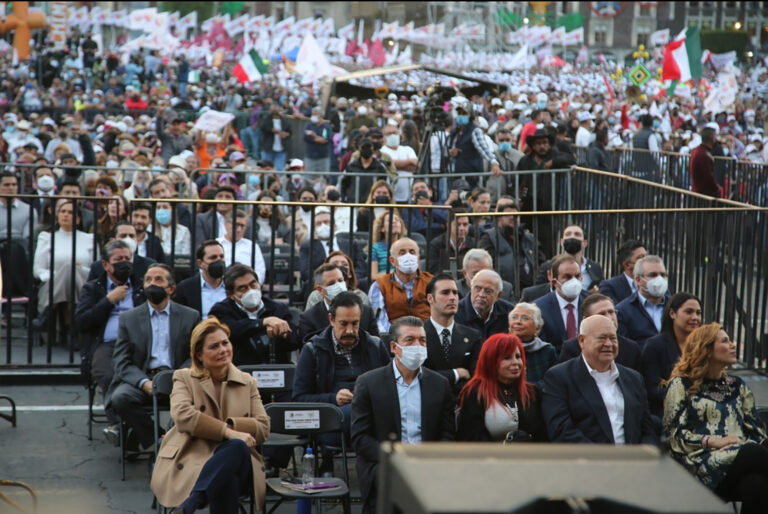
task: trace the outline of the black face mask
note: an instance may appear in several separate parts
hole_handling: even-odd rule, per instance
[[[374,202],[378,204],[386,204],[390,203],[390,199],[389,196],[383,195],[379,195],[374,197]]]
[[[563,241],[563,248],[566,253],[573,255],[577,254],[582,248],[582,241],[578,239],[574,238],[568,238]]]
[[[213,279],[218,279],[222,277],[226,269],[226,265],[224,260],[218,260],[208,265],[208,273]]]
[[[326,196],[328,201],[335,202],[339,200],[340,199],[340,195],[339,191],[335,190],[329,190]]]
[[[339,269],[341,272],[345,281],[348,280],[348,273],[347,268],[343,267],[340,266]]]
[[[60,131],[58,135],[60,139],[64,140],[67,139],[67,132],[65,131]]]
[[[379,150],[382,148],[383,142],[373,142],[373,146],[374,150],[378,151]]]
[[[372,157],[373,153],[373,149],[370,147],[365,147],[367,148],[362,148],[360,151],[360,156],[365,159],[368,159]]]
[[[311,212],[313,209],[313,207],[311,206],[301,206],[302,210],[305,212]]]
[[[155,285],[151,285],[143,289],[145,290],[143,293],[145,297],[150,303],[155,305],[159,304],[166,299],[167,295],[167,291],[163,288],[159,286]]]
[[[131,275],[133,270],[131,261],[121,261],[113,264],[113,271],[112,275],[120,284],[125,284],[128,279]]]

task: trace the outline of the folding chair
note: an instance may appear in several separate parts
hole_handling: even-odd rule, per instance
[[[348,482],[346,445],[343,435],[343,426],[344,416],[342,412],[337,406],[324,403],[287,403],[273,403],[266,406],[266,411],[271,421],[271,432],[283,434],[309,436],[312,448],[316,450],[318,446],[316,436],[322,434],[336,432],[341,435],[341,449],[345,473],[344,479],[322,477],[322,481],[337,485],[338,489],[309,494],[282,486],[280,478],[267,478],[267,487],[281,498],[267,512],[271,514],[285,500],[309,500],[313,502],[319,502],[325,499],[341,498],[345,514],[350,514],[350,503]],[[318,465],[315,459],[315,475],[317,475]]]
[[[107,419],[105,414],[95,414],[93,408],[96,397],[96,392],[99,386],[94,382],[93,382],[89,375],[87,388],[88,390],[88,441],[92,440],[92,427],[94,423],[101,424],[107,423]]]

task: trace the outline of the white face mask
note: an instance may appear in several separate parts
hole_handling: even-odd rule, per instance
[[[342,292],[347,292],[347,287],[345,282],[341,281],[328,286],[325,288],[328,299],[331,301]]]
[[[310,117],[312,123],[317,124],[319,120],[319,116],[314,115]]]
[[[398,257],[398,265],[397,267],[400,272],[406,274],[410,274],[414,273],[418,270],[419,260],[418,256],[411,254],[405,254]]]
[[[257,308],[261,305],[262,301],[262,297],[260,289],[251,289],[240,297],[240,302],[244,308],[249,310],[253,310]]]
[[[579,296],[579,295],[582,290],[582,282],[576,278],[572,278],[561,285],[561,291],[564,297],[569,299],[573,299]]]
[[[45,175],[37,179],[37,186],[40,191],[47,192],[54,188],[54,180],[51,176]]]
[[[646,281],[646,286],[647,290],[650,295],[656,298],[663,297],[666,293],[668,289],[668,283],[667,279],[661,276],[658,276]]]
[[[135,239],[131,237],[126,237],[120,240],[129,246],[132,255],[135,254],[137,247],[137,243]]]
[[[401,363],[408,369],[412,371],[418,370],[425,361],[427,357],[427,348],[421,345],[403,346],[397,344],[403,353],[398,357]]]
[[[390,134],[386,136],[386,145],[393,148],[398,147],[400,142],[400,138],[399,134]]]
[[[316,228],[316,235],[318,239],[325,240],[329,240],[331,232],[330,225],[326,224],[322,224]]]

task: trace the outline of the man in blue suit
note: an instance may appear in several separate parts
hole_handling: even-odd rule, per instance
[[[556,350],[560,353],[563,342],[577,335],[577,328],[581,321],[582,317],[580,305],[586,295],[582,288],[582,276],[581,267],[575,257],[569,254],[564,254],[553,258],[551,267],[552,279],[551,284],[554,290],[534,301],[541,311],[544,321],[544,325],[539,335],[542,340],[555,346]]]
[[[637,261],[634,270],[634,278],[638,290],[616,306],[619,322],[619,334],[634,340],[642,347],[647,339],[656,335],[660,332],[664,312],[669,296],[668,284],[666,268],[661,257],[650,255]]]
[[[635,240],[627,240],[618,248],[617,255],[617,260],[620,264],[622,271],[621,273],[607,280],[600,281],[599,292],[612,299],[615,305],[617,305],[626,298],[633,294],[637,289],[634,279],[634,267],[637,260],[646,257],[647,253],[642,242]]]
[[[618,352],[618,341],[615,324],[611,319],[601,315],[592,315],[581,323],[579,339],[582,354],[549,369],[542,380],[542,413],[552,442],[620,444],[658,444],[658,429],[650,414],[643,380],[640,373],[614,362]]]

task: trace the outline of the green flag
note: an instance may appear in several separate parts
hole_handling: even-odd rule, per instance
[[[219,12],[226,14],[234,15],[238,13],[244,9],[245,5],[245,1],[230,1],[226,2],[222,2],[219,6]]]
[[[557,28],[563,26],[569,32],[583,26],[583,18],[581,12],[575,12],[573,13],[567,14],[560,17],[555,20],[553,28]]]
[[[496,17],[496,23],[500,25],[505,25],[509,27],[515,27],[523,23],[523,18],[516,14],[506,9],[498,9]]]

